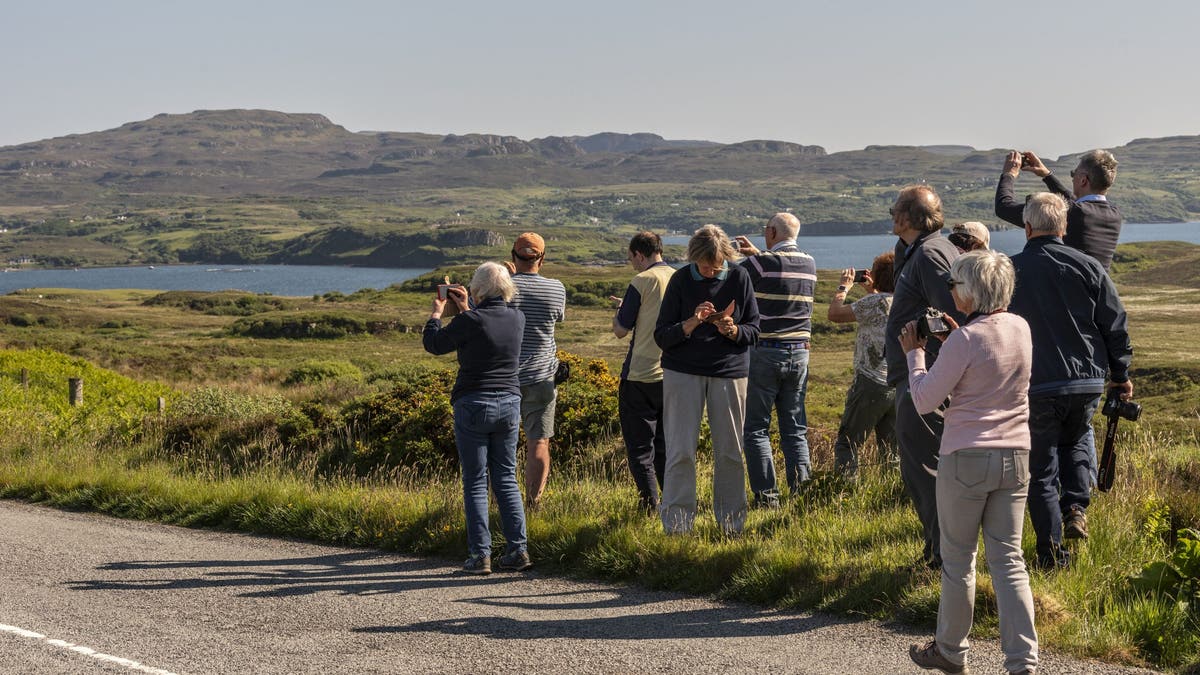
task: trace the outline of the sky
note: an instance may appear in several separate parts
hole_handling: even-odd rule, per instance
[[[832,152],[880,144],[957,144],[985,148],[1028,148],[1048,157],[1123,144],[1135,138],[1200,134],[1200,38],[1200,1],[1021,0],[998,3],[968,0],[844,1],[524,1],[492,2],[251,0],[105,0],[3,0],[0,16],[4,63],[0,68],[0,146],[106,129],[162,113],[184,113],[199,109],[255,108],[322,115],[353,131],[369,130],[503,134],[524,138],[604,132],[653,132],[668,138],[726,142],[768,138],[823,147]]]

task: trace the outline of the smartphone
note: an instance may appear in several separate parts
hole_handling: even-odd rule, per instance
[[[438,298],[443,300],[448,299],[449,295],[448,294],[449,289],[454,288],[463,288],[463,284],[438,284],[437,289]]]
[[[864,269],[860,269],[855,272],[854,281],[856,283],[865,283],[867,279],[868,270]]]

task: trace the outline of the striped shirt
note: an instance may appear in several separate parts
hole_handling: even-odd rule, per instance
[[[749,272],[759,310],[760,333],[759,340],[774,340],[792,342],[808,342],[811,337],[811,322],[813,307],[813,298],[817,276],[814,258],[800,251],[793,240],[779,243],[772,250],[752,255],[742,262],[742,266]]]
[[[517,290],[511,305],[525,314],[525,324],[519,364],[519,384],[524,386],[552,379],[558,366],[555,337],[555,323],[565,320],[565,309],[566,293],[563,285],[560,281],[529,273],[517,273],[512,278]]]

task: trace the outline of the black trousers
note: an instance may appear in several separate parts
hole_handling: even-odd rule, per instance
[[[622,433],[627,452],[629,467],[639,494],[641,506],[646,509],[657,509],[665,465],[665,431],[661,421],[663,409],[663,385],[661,381],[652,383],[621,380],[619,387],[619,416]]]
[[[922,415],[917,412],[911,398],[907,380],[896,385],[896,434],[899,450],[901,478],[922,525],[924,543],[923,556],[928,563],[940,565],[940,533],[936,501],[936,480],[941,438],[944,425],[944,415],[945,403],[930,414]]]

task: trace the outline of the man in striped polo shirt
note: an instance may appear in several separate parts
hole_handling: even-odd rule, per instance
[[[565,319],[565,288],[560,281],[543,277],[539,273],[544,261],[545,247],[543,237],[529,231],[518,236],[512,251],[513,279],[517,292],[511,304],[526,316],[518,372],[521,395],[521,416],[527,442],[525,464],[525,501],[531,509],[538,505],[550,471],[550,440],[553,436],[556,395],[554,376],[558,366],[555,337],[555,324]]]
[[[738,248],[747,258],[741,263],[750,275],[759,309],[761,331],[756,344],[751,348],[744,428],[744,448],[754,505],[775,508],[780,504],[769,432],[772,409],[777,412],[787,483],[792,493],[811,476],[805,403],[816,271],[814,259],[798,249],[795,241],[801,222],[791,213],[777,213],[764,227],[766,250],[761,252],[745,237],[737,237]]]

